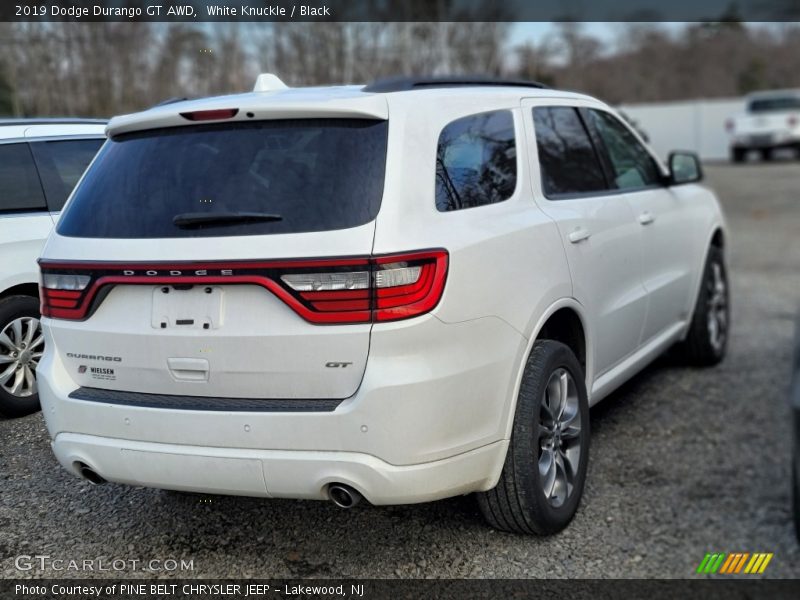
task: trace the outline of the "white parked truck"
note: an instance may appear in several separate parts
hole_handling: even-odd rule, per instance
[[[731,136],[730,157],[733,162],[743,162],[751,151],[758,151],[762,160],[771,160],[775,151],[781,149],[792,149],[800,159],[800,89],[796,90],[780,90],[754,93],[747,97],[746,112],[728,121],[726,125]]]

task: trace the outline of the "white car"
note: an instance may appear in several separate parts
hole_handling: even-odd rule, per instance
[[[414,503],[477,492],[487,521],[500,529],[537,534],[556,532],[570,521],[582,496],[589,450],[589,409],[673,344],[682,342],[686,358],[696,364],[715,364],[725,355],[728,320],[724,221],[714,194],[698,184],[701,169],[694,155],[673,154],[669,170],[606,105],[590,97],[518,82],[445,79],[393,79],[364,86],[288,89],[273,76],[262,76],[253,93],[175,103],[110,120],[107,142],[73,195],[41,258],[46,353],[38,369],[43,409],[56,457],[67,470],[96,483],[109,481],[177,490],[267,497],[327,499],[347,508],[363,498],[375,505]]]
[[[35,371],[43,349],[43,340],[39,324],[38,268],[36,262],[45,240],[70,192],[104,140],[105,121],[81,119],[0,119],[0,416],[21,416],[38,410],[39,404],[35,376]]]
[[[743,162],[751,151],[757,151],[763,160],[771,160],[776,150],[791,149],[800,159],[800,90],[778,90],[751,94],[747,99],[746,113],[727,121],[726,126],[731,137],[730,154],[732,162]]]

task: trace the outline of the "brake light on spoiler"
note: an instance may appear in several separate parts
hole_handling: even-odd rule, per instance
[[[240,110],[236,108],[230,109],[223,109],[205,110],[180,113],[181,117],[190,121],[198,121],[221,120],[229,119],[235,117]]]
[[[98,263],[40,260],[41,276],[41,312],[43,316],[60,319],[85,320],[95,311],[112,288],[119,285],[170,285],[236,284],[261,286],[276,296],[306,321],[316,324],[339,324],[396,321],[424,314],[436,307],[443,293],[448,267],[448,253],[443,248],[380,256],[262,261],[175,263]]]

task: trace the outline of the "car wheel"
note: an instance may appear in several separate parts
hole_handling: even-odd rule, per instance
[[[745,149],[737,148],[733,148],[731,151],[731,161],[735,163],[740,163],[744,162],[747,156],[747,152]]]
[[[28,296],[12,296],[0,301],[0,414],[11,417],[23,416],[39,410],[39,399],[35,375],[35,371],[44,349],[44,339],[41,331],[38,299]]]
[[[764,161],[771,161],[773,158],[773,151],[770,147],[766,149],[762,149],[760,152],[761,159]]]
[[[794,516],[795,532],[799,544],[800,542],[800,478],[798,474],[800,473],[800,443],[796,443],[796,449],[792,467],[793,473],[793,500]]]
[[[711,366],[719,363],[725,357],[729,334],[729,323],[730,319],[728,282],[723,252],[719,247],[711,246],[708,254],[690,328],[686,338],[679,348],[689,363],[699,366]]]
[[[589,448],[589,419],[588,400],[582,368],[573,352],[564,344],[548,340],[535,341],[524,371],[517,403],[510,443],[500,478],[495,488],[478,494],[478,502],[481,512],[492,527],[509,532],[544,535],[559,532],[573,519],[581,498],[587,471]]]

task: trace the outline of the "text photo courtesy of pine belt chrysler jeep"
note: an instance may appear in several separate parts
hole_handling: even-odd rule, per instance
[[[672,154],[666,167],[610,107],[590,97],[517,81],[398,78],[361,86],[289,89],[274,75],[262,75],[252,93],[171,103],[109,121],[107,141],[71,198],[40,259],[46,351],[38,370],[43,409],[54,452],[65,469],[86,479],[188,491],[282,498],[328,499],[345,508],[363,499],[375,505],[415,503],[476,492],[483,514],[494,528],[542,535],[562,529],[574,515],[584,487],[589,449],[589,408],[677,342],[691,364],[712,365],[724,358],[729,323],[723,216],[712,192],[698,184],[703,174],[694,154]]]
[[[71,191],[105,139],[105,121],[86,119],[0,119],[0,416],[13,417],[25,415],[40,409],[36,383],[36,368],[44,348],[39,320],[38,267],[36,262],[46,239]]]

